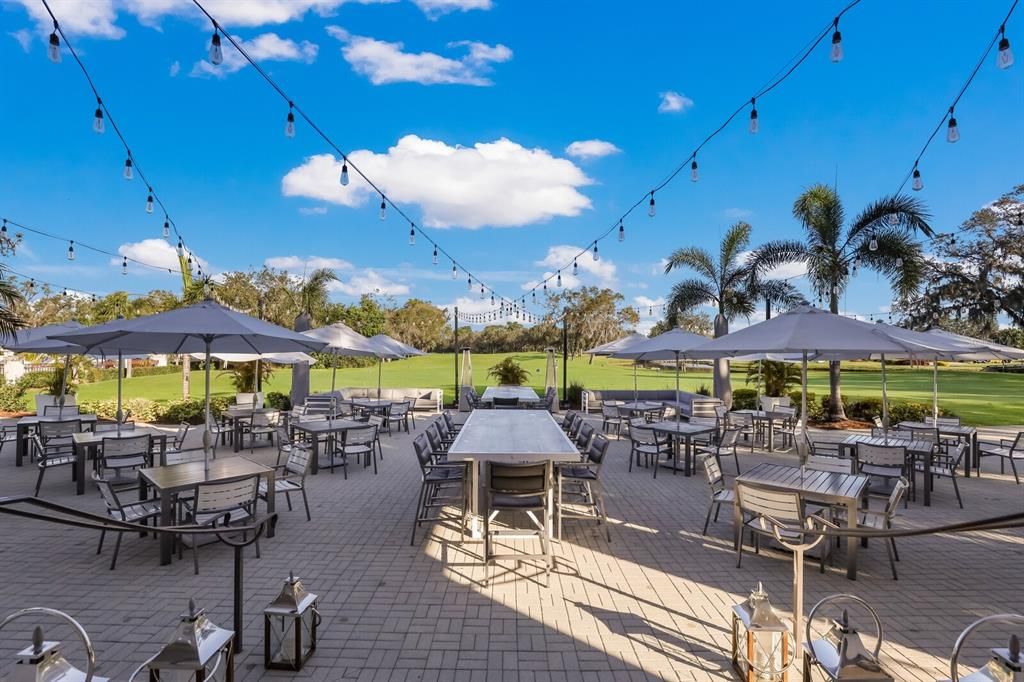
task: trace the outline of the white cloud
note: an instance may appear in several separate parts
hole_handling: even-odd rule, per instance
[[[585,160],[587,159],[598,158],[614,154],[621,153],[622,150],[612,143],[603,140],[595,139],[576,141],[569,144],[565,149],[565,153],[571,156]]]
[[[117,252],[121,256],[126,256],[151,266],[178,271],[180,267],[176,248],[163,239],[152,238],[132,243],[126,243],[119,246]],[[157,274],[156,270],[135,264],[129,263],[129,268],[136,274]],[[192,252],[193,264],[202,268],[204,272],[209,273],[209,263]],[[109,264],[119,266],[123,263],[121,258],[111,258]]]
[[[329,209],[325,206],[321,205],[320,206],[304,207],[300,207],[297,211],[302,215],[323,215],[327,213]]]
[[[176,60],[171,65],[169,68],[169,76],[173,78],[179,74],[181,67],[180,62]]]
[[[694,106],[694,101],[690,98],[680,93],[673,91],[658,93],[661,99],[658,108],[658,113],[681,113],[686,111]]]
[[[78,0],[51,0],[50,5],[55,15],[59,18],[61,30],[70,35],[85,35],[109,39],[119,39],[125,35],[124,30],[114,24],[117,14],[114,0],[92,0],[85,2]],[[52,30],[52,19],[43,4],[34,0],[17,0],[37,23],[39,32],[48,35]]]
[[[9,35],[15,39],[20,45],[24,52],[28,53],[30,51],[33,37],[30,31],[26,29],[20,29],[20,30],[9,32]]]
[[[308,64],[314,62],[319,49],[317,45],[305,40],[298,43],[290,39],[282,38],[273,32],[262,34],[250,40],[244,40],[234,35],[235,40],[239,41],[245,51],[257,62],[270,61],[300,61]],[[213,77],[222,78],[247,66],[249,62],[225,39],[223,46],[223,63],[216,66],[205,60],[194,63],[190,76],[195,77]]]
[[[544,258],[534,264],[550,268],[564,268],[561,272],[563,288],[574,288],[580,285],[585,277],[596,282],[600,286],[615,287],[617,269],[614,263],[609,259],[605,258],[595,261],[589,253],[576,257],[583,249],[579,246],[569,245],[550,246]],[[523,290],[530,290],[539,284],[540,280],[528,282],[521,286]],[[578,276],[572,273],[572,265],[574,256],[578,271]],[[549,289],[557,288],[557,281],[553,280],[547,284]],[[558,270],[552,270],[544,273],[544,279],[552,274],[556,274]]]
[[[481,299],[477,297],[459,297],[453,302],[437,306],[440,308],[449,310],[449,315],[457,305],[460,314],[471,315],[488,313],[497,311],[498,306],[491,306],[489,298]]]
[[[665,269],[668,264],[668,258],[663,258],[658,261],[650,266],[650,274],[655,275],[665,275]]]
[[[457,11],[465,12],[473,10],[490,10],[493,6],[492,0],[411,0],[429,19],[435,19],[442,15]]]
[[[754,212],[751,210],[737,207],[723,209],[722,214],[725,218],[735,220],[746,220],[753,216]]]
[[[485,75],[491,70],[491,64],[509,61],[512,57],[512,51],[502,44],[492,46],[477,42],[465,41],[450,43],[450,48],[465,48],[466,53],[456,59],[429,52],[404,52],[404,43],[382,41],[370,37],[350,35],[344,28],[329,25],[327,33],[345,44],[342,48],[342,55],[356,73],[366,76],[375,85],[404,82],[413,82],[426,85],[445,84],[459,84],[479,86],[489,86],[494,83]]]
[[[431,227],[463,227],[474,229],[487,225],[499,227],[519,226],[547,220],[556,216],[577,216],[592,203],[577,188],[593,183],[572,161],[555,157],[545,149],[528,149],[505,138],[468,147],[407,135],[382,155],[365,149],[349,154],[351,162],[379,182],[383,191],[397,203],[416,203],[422,211],[424,224]],[[286,196],[299,196],[351,207],[359,206],[370,200],[378,202],[380,197],[356,173],[350,172],[350,185],[340,185],[341,161],[329,153],[308,157],[303,164],[289,171],[282,180],[282,193]]]
[[[321,268],[327,268],[335,270],[349,270],[353,267],[350,262],[337,258],[311,256],[305,258],[298,256],[277,256],[265,259],[264,264],[268,267],[281,270],[286,270],[293,273],[302,273]]]
[[[411,288],[406,284],[386,278],[372,269],[367,269],[357,274],[354,274],[346,280],[331,282],[328,286],[332,291],[336,291],[351,297],[358,297],[364,294],[373,294],[397,296],[407,295]]]

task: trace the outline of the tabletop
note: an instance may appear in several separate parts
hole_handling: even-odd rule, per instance
[[[495,398],[508,399],[514,398],[523,401],[539,401],[539,397],[534,389],[528,387],[516,386],[487,386],[480,399],[483,401],[491,401]]]
[[[936,428],[936,425],[923,422],[913,421],[903,421],[898,423],[898,428],[923,430],[936,429],[941,433],[945,434],[970,435],[976,432],[976,428],[964,425],[940,424]]]
[[[853,434],[846,437],[842,442],[843,445],[852,445],[861,444],[879,446],[901,446],[912,452],[922,452],[927,453],[933,451],[933,443],[926,441],[913,441],[901,438],[876,436],[872,436],[867,434]]]
[[[617,405],[616,407],[635,410],[653,410],[662,408],[663,404],[659,402],[637,401],[630,401]]]
[[[648,427],[657,432],[669,432],[684,435],[690,435],[713,432],[718,428],[713,424],[694,424],[689,422],[668,420],[648,424]]]
[[[153,428],[145,427],[137,428],[130,430],[122,430],[120,437],[115,430],[109,431],[89,431],[76,433],[72,434],[72,439],[75,444],[80,445],[87,445],[100,444],[106,438],[114,439],[121,438],[128,438],[146,435],[158,439],[167,439],[168,434]]]
[[[20,418],[17,422],[18,426],[33,425],[43,422],[48,422],[69,421],[78,420],[82,422],[92,423],[97,421],[97,416],[94,414],[84,414],[80,413],[72,414],[70,413],[62,416],[52,415],[42,416],[44,415],[31,415]]]
[[[782,490],[795,491],[807,496],[826,501],[841,501],[861,498],[868,483],[868,477],[861,474],[848,474],[810,470],[799,467],[768,463],[762,463],[735,478],[738,483],[747,483]]]
[[[476,410],[470,414],[448,452],[448,460],[453,461],[501,456],[520,456],[570,461],[578,461],[580,457],[578,450],[547,411],[533,410]]]
[[[170,491],[189,489],[202,482],[214,481],[249,475],[264,475],[274,473],[273,469],[257,463],[244,457],[228,457],[209,461],[209,476],[204,469],[204,462],[200,461],[164,466],[144,468],[139,470],[139,475],[150,485],[159,490]]]
[[[345,430],[367,426],[367,422],[363,422],[345,419],[336,419],[332,420],[293,421],[290,426],[295,430],[312,434],[327,433],[332,433]]]
[[[395,401],[384,399],[354,398],[349,401],[353,405],[373,407],[374,406],[384,406],[393,404]]]
[[[222,410],[222,415],[231,418],[247,417],[256,414],[266,414],[281,411],[276,408],[269,407],[257,408],[242,406],[232,406]]]

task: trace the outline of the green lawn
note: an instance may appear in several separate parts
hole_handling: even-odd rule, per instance
[[[974,366],[950,366],[939,370],[940,404],[963,418],[965,422],[977,425],[1024,424],[1024,375],[982,373]],[[446,403],[454,398],[454,356],[436,354],[384,364],[381,384],[393,387],[439,387],[444,389]],[[628,388],[633,386],[632,363],[596,357],[592,363],[585,357],[569,361],[569,380],[594,388]],[[890,399],[930,403],[932,374],[930,367],[888,367]],[[180,398],[180,374],[131,378],[124,382],[124,398],[143,397],[161,401]],[[486,369],[510,354],[533,375],[532,386],[542,389],[545,359],[543,353],[511,353],[473,356],[474,380],[480,391],[487,383]],[[877,363],[844,363],[843,390],[847,396],[880,397],[880,374]],[[338,369],[338,386],[376,386],[377,367]],[[670,388],[674,386],[674,373],[670,370],[644,369],[639,372],[639,388]],[[79,386],[79,398],[83,400],[113,399],[116,395],[116,381],[107,381]],[[694,390],[703,385],[712,385],[709,371],[688,371],[681,376],[680,386],[685,390]],[[827,392],[828,379],[825,366],[812,364],[809,380],[810,390],[820,396]],[[290,389],[290,370],[280,369],[272,376],[264,390],[288,393]],[[311,371],[312,391],[330,389],[331,373],[327,368]],[[213,372],[213,393],[229,395],[233,393],[228,377],[219,370]],[[203,395],[203,373],[192,372],[192,396]],[[744,387],[744,373],[733,371],[733,387]]]

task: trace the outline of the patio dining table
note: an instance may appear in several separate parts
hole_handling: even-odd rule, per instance
[[[859,506],[867,491],[868,477],[864,475],[807,470],[801,467],[769,463],[762,463],[735,478],[737,482],[775,490],[799,493],[803,499],[828,505],[840,505],[846,508],[847,527],[855,530],[857,526]],[[856,581],[859,538],[852,535],[846,538],[847,560],[847,578]],[[742,521],[740,508],[737,503],[734,507],[734,541],[738,542]]]
[[[668,434],[673,439],[673,447],[672,470],[674,475],[677,470],[677,463],[680,452],[680,441],[684,442],[685,446],[683,451],[684,467],[684,476],[690,476],[695,466],[692,441],[695,436],[709,434],[717,431],[717,426],[713,424],[696,424],[671,420],[652,423],[649,427],[656,432]],[[658,464],[654,469],[654,477],[657,476]]]
[[[268,407],[260,408],[255,408],[248,406],[231,406],[221,412],[221,416],[227,421],[231,428],[232,434],[232,443],[234,452],[240,452],[244,426],[247,422],[251,421],[255,414],[268,414],[280,412],[277,408]]]
[[[91,414],[70,413],[62,416],[50,415],[32,415],[23,417],[18,420],[16,426],[16,466],[22,466],[27,449],[28,437],[31,431],[38,427],[39,423],[77,420],[81,422],[82,428],[91,430],[97,421],[97,415]]]
[[[784,414],[771,411],[749,409],[733,410],[730,414],[742,414],[749,415],[754,422],[763,422],[767,430],[767,451],[770,453],[774,452],[774,434],[775,430],[774,425],[776,421],[784,422],[785,420],[794,418],[793,414]]]
[[[386,414],[395,401],[384,399],[354,398],[348,401],[353,407],[361,408],[362,410],[373,413]]]
[[[299,432],[310,436],[312,454],[311,473],[315,475],[319,469],[319,452],[321,437],[325,438],[328,442],[339,433],[343,433],[350,429],[367,426],[366,422],[348,419],[322,419],[324,420],[301,421],[290,421],[290,428],[292,433]]]
[[[518,386],[487,386],[479,399],[483,402],[493,402],[495,398],[504,399],[516,399],[519,403],[532,402],[538,402],[540,398],[534,389],[528,387]]]
[[[164,466],[139,469],[140,484],[153,488],[160,496],[160,526],[171,526],[175,524],[175,506],[176,494],[194,489],[198,483],[222,481],[242,476],[257,475],[264,477],[267,490],[275,490],[275,470],[238,455],[209,461],[209,471],[204,471],[204,463],[200,461]],[[159,538],[160,546],[160,565],[171,564],[175,536],[169,533],[161,533]],[[265,497],[267,514],[275,512],[275,495],[269,494]],[[274,537],[274,524],[269,524],[266,530],[266,538]]]
[[[627,412],[631,414],[640,414],[646,417],[649,413],[661,411],[665,406],[660,402],[642,401],[630,401],[616,405],[617,409],[621,412]]]
[[[972,466],[980,470],[979,443],[977,428],[963,425],[939,424],[937,428],[939,436],[954,436],[969,443],[968,456],[964,458],[964,476],[969,478]],[[897,424],[897,428],[911,430],[923,430],[936,429],[936,425],[915,421],[902,421]]]
[[[129,438],[145,435],[150,436],[150,452],[155,441],[159,446],[159,465],[163,467],[166,463],[166,455],[168,434],[155,428],[145,427],[137,427],[130,430],[123,430],[119,437],[116,431],[85,431],[71,435],[75,453],[76,495],[83,495],[85,491],[85,472],[87,460],[98,460],[104,439]]]
[[[933,455],[933,444],[928,441],[914,441],[902,438],[878,436],[873,436],[866,434],[853,434],[845,438],[840,444],[840,451],[845,452],[850,458],[855,458],[856,444],[905,447],[908,453],[915,457],[920,458],[923,462],[924,483],[923,490],[924,506],[931,506],[931,488],[930,484]],[[916,468],[911,467],[910,476],[916,476]]]

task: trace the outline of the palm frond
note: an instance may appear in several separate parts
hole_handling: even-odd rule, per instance
[[[712,304],[717,307],[719,302],[715,293],[708,283],[697,279],[686,279],[677,283],[672,287],[668,299],[668,308],[671,313],[684,312],[689,311],[701,305]]]
[[[902,195],[884,197],[869,204],[857,215],[850,227],[847,237],[847,244],[856,244],[868,234],[887,229],[896,229],[906,232],[919,232],[928,237],[933,236],[934,233],[928,222],[931,217],[923,202],[915,198]]]
[[[845,221],[845,213],[841,202],[835,190],[827,185],[817,184],[807,189],[794,201],[793,214],[804,226],[810,244],[836,247],[841,238],[843,225]]]
[[[24,302],[22,295],[13,282],[3,277],[5,268],[0,265],[0,338],[13,338],[17,330],[24,327],[27,322],[20,316],[15,308]]]
[[[924,277],[926,264],[921,246],[910,233],[896,228],[888,228],[875,234],[877,242],[877,250],[871,251],[866,241],[859,246],[858,253],[864,266],[878,272],[887,278],[899,297],[907,297],[915,295]]]
[[[751,227],[747,222],[739,221],[729,227],[721,242],[719,260],[719,275],[725,281],[727,273],[737,268],[738,259],[742,251],[746,249],[750,240]]]
[[[718,276],[712,256],[706,250],[696,247],[684,247],[675,250],[667,260],[665,267],[666,274],[675,269],[686,267],[691,269],[700,275],[712,281],[717,281]]]
[[[764,243],[755,249],[748,258],[747,263],[753,276],[757,278],[763,278],[769,271],[787,264],[807,262],[810,256],[810,252],[804,243],[794,240],[777,240]]]

